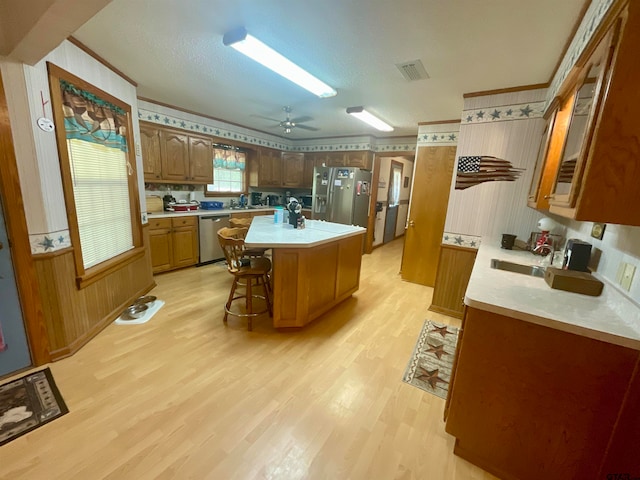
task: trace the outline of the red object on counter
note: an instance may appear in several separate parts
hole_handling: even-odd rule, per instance
[[[175,204],[170,206],[169,206],[167,210],[169,211],[180,212],[194,211],[198,210],[198,205],[196,204]]]

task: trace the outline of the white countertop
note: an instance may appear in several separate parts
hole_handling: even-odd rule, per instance
[[[287,223],[274,223],[274,215],[267,215],[254,217],[245,240],[245,246],[252,248],[309,248],[351,236],[364,234],[367,229],[357,226],[353,226],[317,220],[306,220],[304,229],[295,229]]]
[[[603,292],[601,296],[596,297],[553,289],[542,278],[490,268],[492,258],[530,265],[539,265],[542,258],[525,251],[500,249],[500,239],[483,239],[479,249],[465,296],[465,304],[471,307],[516,318],[522,320],[595,339],[640,350],[640,310],[605,281]]]
[[[255,208],[245,209],[201,209],[192,211],[178,212],[165,211],[161,212],[148,212],[147,214],[149,219],[156,218],[165,218],[187,216],[225,216],[234,213],[266,211],[273,211],[275,207],[264,207],[260,206]]]

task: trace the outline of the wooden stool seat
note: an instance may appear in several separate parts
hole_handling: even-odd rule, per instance
[[[271,264],[269,259],[261,256],[253,257],[245,256],[244,239],[247,228],[230,228],[224,227],[217,232],[219,242],[224,252],[229,273],[233,275],[233,282],[225,309],[223,321],[226,325],[229,314],[236,316],[248,318],[248,330],[252,331],[252,321],[253,317],[266,313],[272,314],[271,293],[269,275]],[[244,298],[245,312],[241,313],[231,311],[232,302]],[[253,298],[265,299],[266,309],[254,312],[253,304]],[[253,294],[253,287],[262,287],[263,295]],[[244,294],[237,294],[237,288],[244,288]]]

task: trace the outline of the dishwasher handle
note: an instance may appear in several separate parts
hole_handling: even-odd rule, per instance
[[[218,222],[222,221],[225,217],[217,216],[201,216],[200,218],[203,220],[212,220],[216,222]]]

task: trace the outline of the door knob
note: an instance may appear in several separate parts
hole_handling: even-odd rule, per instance
[[[409,221],[409,226],[412,227],[416,226],[415,225],[415,222],[412,220]]]

